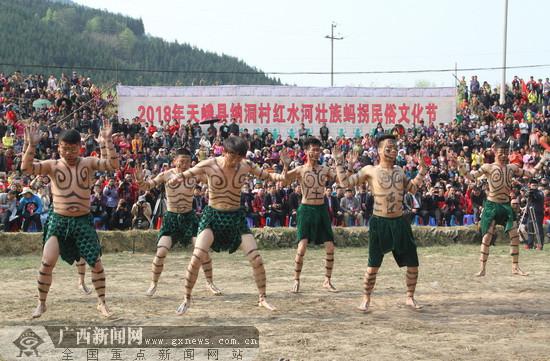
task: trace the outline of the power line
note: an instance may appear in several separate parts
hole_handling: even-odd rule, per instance
[[[203,70],[188,70],[166,69],[149,69],[109,67],[85,66],[76,65],[74,66],[38,64],[26,64],[0,63],[0,66],[7,66],[25,68],[39,68],[58,69],[81,70],[124,72],[155,73],[204,74],[234,74],[257,75],[324,75],[331,74],[331,72],[321,71],[311,72],[313,71],[297,71],[289,72],[273,71],[269,72],[255,71],[225,71]],[[386,70],[360,71],[345,71],[333,72],[333,74],[346,75],[390,74],[426,73],[467,72],[474,71],[501,70],[505,68],[501,66],[494,67],[451,68],[431,69]],[[550,64],[535,64],[531,65],[505,66],[506,69],[516,69],[539,68],[550,67]]]

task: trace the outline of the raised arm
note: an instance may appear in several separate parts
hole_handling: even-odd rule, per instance
[[[423,156],[421,153],[418,158],[419,170],[418,174],[417,175],[414,179],[410,180],[406,186],[407,191],[413,194],[415,194],[417,191],[422,185],[425,177],[428,172],[428,169],[424,161]]]
[[[21,166],[21,170],[23,173],[35,175],[48,175],[51,170],[51,160],[41,161],[36,161],[34,158],[36,150],[36,147],[40,140],[40,133],[37,124],[28,124],[25,129],[24,138],[24,154],[22,160]]]
[[[333,153],[336,163],[336,173],[339,183],[345,188],[357,185],[363,183],[366,179],[367,169],[369,166],[363,168],[357,173],[353,175],[353,165],[357,160],[358,156],[357,152],[353,150],[349,153],[348,158],[348,167],[346,171],[344,168],[344,157],[341,149],[338,145],[333,148]]]
[[[93,163],[96,170],[105,171],[113,171],[119,169],[119,159],[113,144],[112,139],[112,126],[109,121],[110,120],[105,119],[100,135],[101,139],[100,146],[100,159]]]

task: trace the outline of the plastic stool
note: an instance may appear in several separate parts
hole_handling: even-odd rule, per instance
[[[464,215],[463,220],[463,224],[467,226],[467,225],[471,225],[474,224],[474,215],[472,214],[466,214],[468,215]]]
[[[246,221],[249,228],[254,228],[254,222],[252,218],[250,217],[246,217]]]
[[[436,219],[433,217],[429,217],[429,225],[432,226],[437,226]]]
[[[419,222],[420,218],[417,214],[415,217],[414,215],[413,224],[418,226],[419,225],[421,224]]]

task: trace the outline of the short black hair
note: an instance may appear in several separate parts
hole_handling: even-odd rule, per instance
[[[238,136],[232,135],[231,134],[223,143],[224,151],[234,153],[240,156],[245,157],[248,150],[248,145],[246,141],[242,138]]]
[[[385,134],[378,137],[377,138],[377,147],[380,147],[383,141],[390,139],[392,140],[396,140],[396,137],[393,135],[389,134]]]
[[[509,148],[509,144],[505,142],[497,142],[495,146],[495,150],[498,149],[508,150]]]
[[[79,132],[75,129],[67,129],[69,130],[65,130],[59,135],[59,139],[60,143],[62,141],[68,144],[80,144],[81,140],[81,136]]]
[[[191,157],[191,152],[186,148],[178,148],[176,151],[176,157],[179,156],[186,156]]]
[[[307,149],[312,146],[318,146],[320,147],[322,143],[321,142],[318,138],[311,136],[306,139],[303,144],[304,149]]]

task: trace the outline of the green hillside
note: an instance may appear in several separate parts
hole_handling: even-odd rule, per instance
[[[9,72],[19,69],[23,71],[43,74],[69,72],[75,67],[91,67],[96,69],[76,69],[80,73],[91,76],[95,81],[104,83],[116,80],[129,85],[194,85],[235,84],[279,84],[279,80],[269,78],[259,70],[234,57],[208,52],[186,44],[171,43],[159,38],[147,35],[142,20],[69,3],[65,4],[43,0],[0,0],[0,49],[0,71]],[[128,69],[203,71],[220,72],[218,73],[194,73],[129,71]],[[53,65],[67,68],[47,68],[25,67],[24,65]]]

